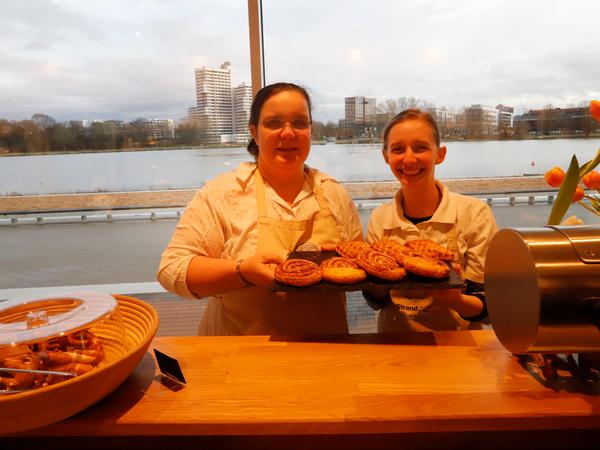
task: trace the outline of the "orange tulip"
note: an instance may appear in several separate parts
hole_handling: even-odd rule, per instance
[[[544,178],[548,185],[555,187],[560,187],[563,181],[565,176],[565,172],[559,167],[554,167],[545,173]]]
[[[578,202],[584,197],[584,190],[579,186],[577,186],[575,193],[574,193],[572,201],[573,203]]]
[[[598,100],[591,100],[589,107],[589,110],[592,116],[598,121],[600,121],[600,101]]]
[[[586,174],[582,179],[583,184],[589,189],[591,189],[600,190],[600,174],[599,172],[594,170]]]

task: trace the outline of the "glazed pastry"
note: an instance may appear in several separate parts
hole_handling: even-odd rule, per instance
[[[322,274],[319,265],[311,261],[303,259],[289,259],[278,265],[275,271],[275,280],[283,284],[294,286],[308,286],[316,284],[320,282],[322,278]]]
[[[418,239],[406,241],[404,245],[408,248],[419,253],[424,257],[434,259],[450,262],[454,259],[453,253],[446,248],[428,239]]]
[[[403,268],[399,266],[394,258],[383,253],[373,250],[369,250],[360,254],[356,261],[367,273],[378,278],[390,281],[398,281],[402,279],[406,276],[406,272]]]
[[[366,280],[366,272],[357,265],[354,261],[341,257],[333,257],[325,260],[321,263],[321,269],[323,276],[323,280],[339,284],[349,284],[356,283]]]
[[[362,241],[339,241],[336,247],[336,252],[341,256],[345,258],[354,260],[358,258],[359,255],[365,251],[371,250],[369,246],[366,242]]]
[[[450,268],[449,268],[448,264],[440,260],[437,260],[420,257],[409,256],[404,259],[404,267],[408,272],[425,277],[439,279],[443,279],[448,277]]]
[[[390,239],[382,239],[382,240],[372,243],[371,246],[374,250],[385,254],[394,258],[398,263],[398,264],[403,265],[403,253],[407,250],[405,246],[398,241]]]

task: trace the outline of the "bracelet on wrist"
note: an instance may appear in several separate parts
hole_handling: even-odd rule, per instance
[[[238,278],[245,286],[249,286],[253,284],[246,279],[245,279],[241,272],[241,264],[244,260],[245,259],[241,259],[237,261],[236,266],[236,273],[238,277]]]

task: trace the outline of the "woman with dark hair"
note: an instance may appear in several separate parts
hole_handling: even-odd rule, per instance
[[[442,289],[416,293],[390,290],[382,292],[364,291],[364,296],[372,307],[381,310],[378,317],[378,332],[449,330],[481,328],[481,321],[487,318],[483,281],[485,258],[490,241],[498,227],[490,208],[480,200],[450,192],[440,181],[435,179],[435,167],[443,162],[446,156],[446,147],[440,144],[440,134],[436,121],[429,113],[414,109],[408,109],[395,116],[384,130],[382,155],[401,185],[392,202],[380,206],[373,211],[367,229],[366,242],[371,243],[386,239],[395,240],[401,243],[415,239],[430,240],[445,247],[452,253],[455,266],[466,283],[464,289]]]
[[[297,249],[316,249],[334,245],[340,240],[362,239],[362,229],[358,212],[344,188],[329,176],[304,164],[309,154],[311,142],[311,108],[309,94],[302,88],[292,83],[277,83],[264,87],[255,95],[248,125],[253,138],[247,148],[256,161],[240,164],[236,170],[221,175],[209,181],[201,188],[187,207],[162,257],[157,278],[166,289],[179,295],[192,298],[211,297],[202,319],[199,332],[204,335],[281,334],[332,334],[347,333],[344,294],[324,295],[299,292],[275,293],[268,289],[274,278],[274,268],[291,252]]]

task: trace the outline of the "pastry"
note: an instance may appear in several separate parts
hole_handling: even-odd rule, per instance
[[[398,281],[402,279],[406,276],[406,272],[403,268],[399,266],[394,258],[383,253],[371,249],[360,254],[356,260],[359,266],[365,270],[369,274],[378,278],[390,281]]]
[[[371,247],[375,250],[393,257],[396,258],[396,253],[401,252],[404,247],[401,243],[395,240],[389,239],[382,239],[371,244]]]
[[[410,257],[423,257],[422,254],[409,248],[410,247],[403,246],[401,250],[396,254],[396,261],[402,266],[404,266],[405,262],[405,258]]]
[[[339,241],[336,247],[336,252],[341,256],[345,258],[352,259],[356,259],[361,253],[370,249],[369,245],[363,241]]]
[[[321,263],[321,269],[323,276],[323,280],[339,284],[349,284],[356,283],[366,280],[366,272],[357,265],[354,261],[341,257],[333,257],[325,260]]]
[[[408,272],[425,277],[439,279],[443,279],[448,277],[450,268],[449,268],[448,264],[440,260],[436,260],[422,257],[407,256],[404,260],[404,267]]]
[[[319,265],[311,261],[303,259],[288,259],[276,267],[275,272],[275,280],[283,284],[294,286],[308,286],[319,283],[323,277]]]
[[[407,240],[404,245],[410,249],[419,253],[426,258],[436,259],[451,262],[454,258],[453,252],[429,239],[417,239],[415,240]]]

